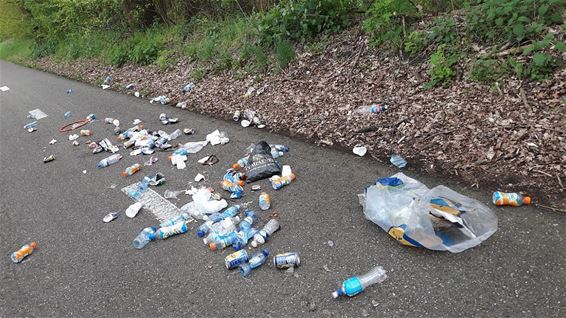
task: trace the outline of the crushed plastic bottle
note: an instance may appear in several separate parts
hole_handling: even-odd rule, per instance
[[[107,167],[118,162],[121,158],[122,160],[122,155],[120,154],[114,154],[102,160],[96,164],[97,168],[102,168]]]
[[[404,168],[407,164],[406,160],[401,156],[397,154],[393,154],[390,158],[390,162],[394,165],[399,168]]]
[[[209,249],[212,251],[220,250],[224,249],[229,246],[233,245],[238,239],[238,234],[233,231],[225,235],[219,236],[214,240],[214,242],[209,243]]]
[[[356,295],[360,293],[370,286],[374,284],[383,282],[387,277],[386,272],[381,266],[377,266],[366,274],[358,276],[354,276],[349,278],[344,281],[339,289],[332,293],[334,299],[340,296],[347,296],[351,297]]]
[[[246,263],[240,264],[239,269],[240,267],[240,273],[242,277],[246,277],[250,275],[252,271],[253,270],[259,267],[265,263],[267,259],[269,254],[269,250],[267,249],[263,249],[262,251],[255,254],[250,259],[248,263]]]
[[[506,193],[498,191],[493,193],[492,200],[494,205],[501,206],[516,206],[527,205],[531,204],[531,197],[527,196],[522,196],[518,193]]]
[[[275,232],[280,229],[280,225],[278,221],[275,219],[270,219],[272,220],[268,221],[260,231],[254,235],[253,240],[250,245],[255,248],[256,247],[265,243],[271,235]]]
[[[130,218],[134,218],[139,212],[143,206],[144,205],[140,202],[136,202],[128,207],[125,212],[126,216],[127,216]]]
[[[141,164],[137,163],[131,166],[126,168],[121,174],[124,177],[130,176],[138,172],[141,168]]]
[[[287,185],[288,185],[296,179],[296,174],[292,173],[286,176],[277,176],[277,175],[270,178],[269,180],[273,188],[273,189],[278,190],[282,188]]]
[[[156,235],[158,238],[162,239],[166,239],[169,237],[179,234],[186,233],[188,229],[187,224],[186,222],[178,222],[174,224],[166,227],[162,227],[157,230]]]
[[[227,218],[215,223],[211,221],[207,221],[200,225],[197,231],[197,236],[203,238],[207,233],[212,232],[218,233],[221,232],[226,232],[226,233],[234,231],[236,229],[236,225],[240,222],[240,218],[237,216]]]
[[[384,103],[374,103],[374,104],[363,106],[361,106],[354,110],[355,115],[356,114],[364,114],[377,113],[381,113],[386,111],[388,107],[389,106]]]
[[[16,263],[20,263],[24,258],[33,253],[33,252],[37,247],[37,243],[35,242],[31,242],[30,244],[26,244],[19,249],[18,251],[14,252],[11,254],[11,258],[12,262]]]
[[[133,243],[134,248],[139,249],[143,248],[144,247],[151,241],[155,240],[156,236],[157,227],[153,226],[146,228],[142,230],[134,240]]]
[[[244,231],[251,228],[254,222],[257,221],[257,217],[254,212],[250,210],[247,210],[244,212],[245,218],[240,222],[239,227],[239,231]]]
[[[250,240],[258,233],[258,230],[254,228],[250,228],[241,231],[237,233],[238,237],[238,238],[233,244],[234,249],[237,251],[245,248]]]

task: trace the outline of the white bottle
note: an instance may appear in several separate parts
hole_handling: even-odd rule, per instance
[[[280,229],[280,227],[279,222],[275,219],[271,219],[258,233],[254,235],[253,240],[250,244],[254,247],[264,244],[273,233]]]
[[[136,202],[128,207],[125,212],[126,216],[130,217],[128,218],[133,218],[136,216],[143,206],[141,202]]]

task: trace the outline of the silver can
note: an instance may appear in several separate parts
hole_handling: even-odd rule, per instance
[[[288,253],[278,254],[273,258],[273,262],[276,267],[280,269],[284,269],[294,267],[298,267],[300,264],[300,258],[298,253],[296,252],[290,252]]]

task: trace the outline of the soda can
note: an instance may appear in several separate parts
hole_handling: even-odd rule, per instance
[[[238,110],[239,111],[235,111],[233,115],[233,120],[237,122],[237,120],[238,122],[241,116],[241,112]]]
[[[294,267],[298,267],[300,264],[300,258],[298,253],[294,252],[290,252],[288,253],[278,254],[273,258],[273,262],[276,267],[280,269],[284,269]]]
[[[46,163],[52,161],[56,160],[55,159],[54,155],[49,155],[48,157],[44,157],[43,162]]]
[[[228,269],[232,269],[236,268],[241,264],[245,263],[250,259],[246,250],[240,250],[238,251],[233,253],[225,257],[225,264],[227,268]]]

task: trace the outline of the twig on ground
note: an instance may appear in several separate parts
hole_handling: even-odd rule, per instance
[[[553,211],[558,212],[566,213],[566,210],[553,207],[549,206],[546,206],[541,204],[535,203],[536,208],[537,207],[549,209]]]
[[[543,171],[538,170],[534,169],[531,171],[536,172],[550,177],[554,177],[552,175]]]

